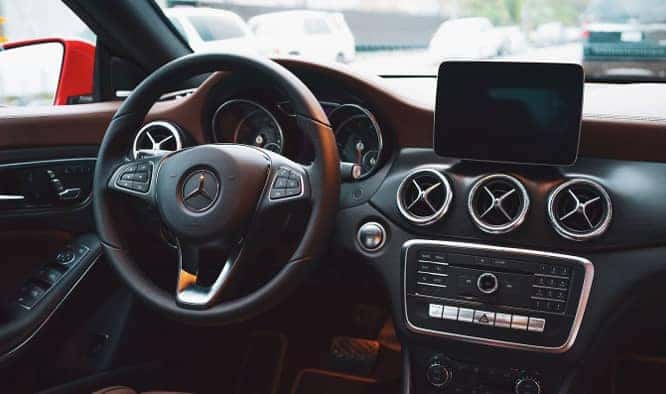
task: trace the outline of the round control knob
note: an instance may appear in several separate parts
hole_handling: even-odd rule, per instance
[[[426,371],[426,379],[430,385],[436,388],[440,389],[446,387],[450,382],[452,378],[452,370],[448,367],[443,364],[439,361],[433,361],[428,367]]]
[[[477,287],[482,293],[487,294],[492,294],[496,292],[499,287],[499,283],[498,279],[495,274],[491,273],[484,273],[478,276],[477,283]]]
[[[387,237],[385,228],[380,223],[374,222],[367,222],[360,227],[357,234],[357,240],[362,249],[369,252],[373,252],[379,250],[384,246]]]
[[[531,377],[523,377],[518,380],[515,385],[515,394],[541,394],[542,391],[540,382],[536,379]]]

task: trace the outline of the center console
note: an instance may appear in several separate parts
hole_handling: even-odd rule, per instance
[[[454,242],[419,240],[410,240],[403,245],[404,310],[408,329],[417,333],[500,347],[552,353],[566,352],[574,343],[586,307],[594,272],[593,265],[584,258],[536,251]]]

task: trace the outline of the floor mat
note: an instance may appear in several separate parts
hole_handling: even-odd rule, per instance
[[[241,373],[236,387],[235,394],[275,394],[278,389],[283,368],[285,354],[287,347],[287,340],[285,336],[281,334],[272,332],[256,332],[251,334],[249,338],[248,349],[243,359],[242,364]]]
[[[300,372],[295,381],[291,393],[294,394],[366,394],[371,392],[373,386],[377,382],[373,379],[314,369],[307,369]]]

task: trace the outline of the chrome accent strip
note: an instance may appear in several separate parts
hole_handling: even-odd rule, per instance
[[[556,275],[550,274],[533,273],[534,276],[542,277],[560,279],[569,279],[569,277]]]
[[[420,168],[412,171],[401,181],[396,194],[396,201],[399,211],[407,220],[416,225],[425,226],[435,223],[445,216],[452,200],[453,194],[450,184],[446,176],[436,169],[430,168]],[[418,173],[425,173],[433,175],[439,179],[445,188],[446,194],[444,202],[442,206],[430,216],[420,217],[411,214],[403,205],[401,197],[404,188],[407,182],[413,180]]]
[[[443,277],[448,277],[449,275],[447,274],[437,273],[422,271],[417,271],[417,273],[431,275]]]
[[[578,334],[588,302],[594,275],[594,266],[588,259],[580,257],[555,253],[525,249],[501,247],[488,245],[446,241],[414,239],[406,242],[402,245],[403,261],[403,312],[408,329],[415,333],[441,337],[490,346],[520,350],[559,354],[564,353],[571,349]],[[584,268],[585,272],[578,305],[569,335],[562,345],[554,347],[528,344],[467,335],[444,331],[431,330],[414,325],[409,319],[407,308],[407,259],[409,248],[418,245],[430,245],[489,251],[521,254],[531,256],[565,259],[579,264]]]
[[[0,201],[12,201],[23,200],[26,198],[22,195],[6,195],[0,194]]]
[[[429,260],[425,260],[419,259],[418,262],[425,263],[441,265],[447,266],[449,265],[448,263],[440,262],[431,261]]]
[[[519,227],[524,221],[530,205],[530,199],[526,189],[522,183],[516,178],[512,176],[504,174],[492,174],[487,175],[476,181],[469,193],[468,198],[468,211],[476,226],[483,231],[490,234],[502,234],[510,232]],[[503,179],[515,185],[522,196],[523,201],[523,205],[517,217],[505,224],[501,225],[492,225],[484,222],[477,215],[473,206],[474,199],[479,189],[484,183],[496,179]],[[501,200],[499,203],[501,208]]]
[[[143,150],[138,149],[138,143],[141,136],[145,133],[151,139],[152,147],[150,151],[156,153],[152,156],[162,153],[171,153],[171,150],[162,150],[160,145],[170,139],[168,137],[159,141],[154,141],[152,135],[146,131],[154,127],[160,127],[166,129],[172,135],[176,142],[176,151],[180,151],[183,147],[180,133],[177,127],[169,121],[152,121],[141,127],[135,136],[132,146],[132,156],[133,160],[138,160],[138,153]]]
[[[447,288],[447,285],[443,285],[433,284],[422,282],[417,282],[418,285],[422,285],[434,287],[443,288]]]
[[[555,302],[564,303],[567,301],[565,300],[545,297],[531,296],[530,298],[535,300],[550,301]]]
[[[605,188],[598,183],[589,179],[583,178],[575,178],[560,184],[557,188],[553,190],[549,196],[547,205],[548,209],[548,218],[556,232],[561,236],[567,239],[575,241],[585,241],[602,235],[609,228],[613,213],[611,198]],[[606,217],[601,223],[598,228],[588,233],[581,233],[583,234],[574,233],[564,228],[559,222],[555,216],[554,205],[555,199],[559,193],[563,192],[567,188],[577,184],[584,184],[597,190],[603,199],[607,209]]]
[[[51,159],[31,161],[10,163],[0,164],[0,168],[8,168],[39,165],[55,163],[59,163],[77,161],[97,161],[96,157],[80,157],[78,158]]]
[[[59,309],[78,285],[87,275],[100,259],[103,254],[101,249],[98,254],[84,271],[58,303],[52,310],[33,331],[31,334],[18,344],[5,353],[0,356],[0,364],[12,357],[33,339]]]

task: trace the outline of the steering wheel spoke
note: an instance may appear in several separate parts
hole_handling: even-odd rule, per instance
[[[113,173],[109,180],[108,184],[108,188],[117,192],[138,198],[147,202],[153,204],[155,195],[154,186],[161,157],[151,157],[144,159],[125,162],[118,167]]]
[[[187,308],[198,309],[203,309],[213,306],[229,283],[241,258],[242,242],[231,248],[221,248],[217,245],[198,245],[181,239],[177,241],[178,251],[178,273],[176,295],[178,304]],[[202,253],[203,249],[212,249],[223,250],[227,257],[212,284],[202,284],[201,269],[207,264],[216,264],[212,261],[202,261]]]

